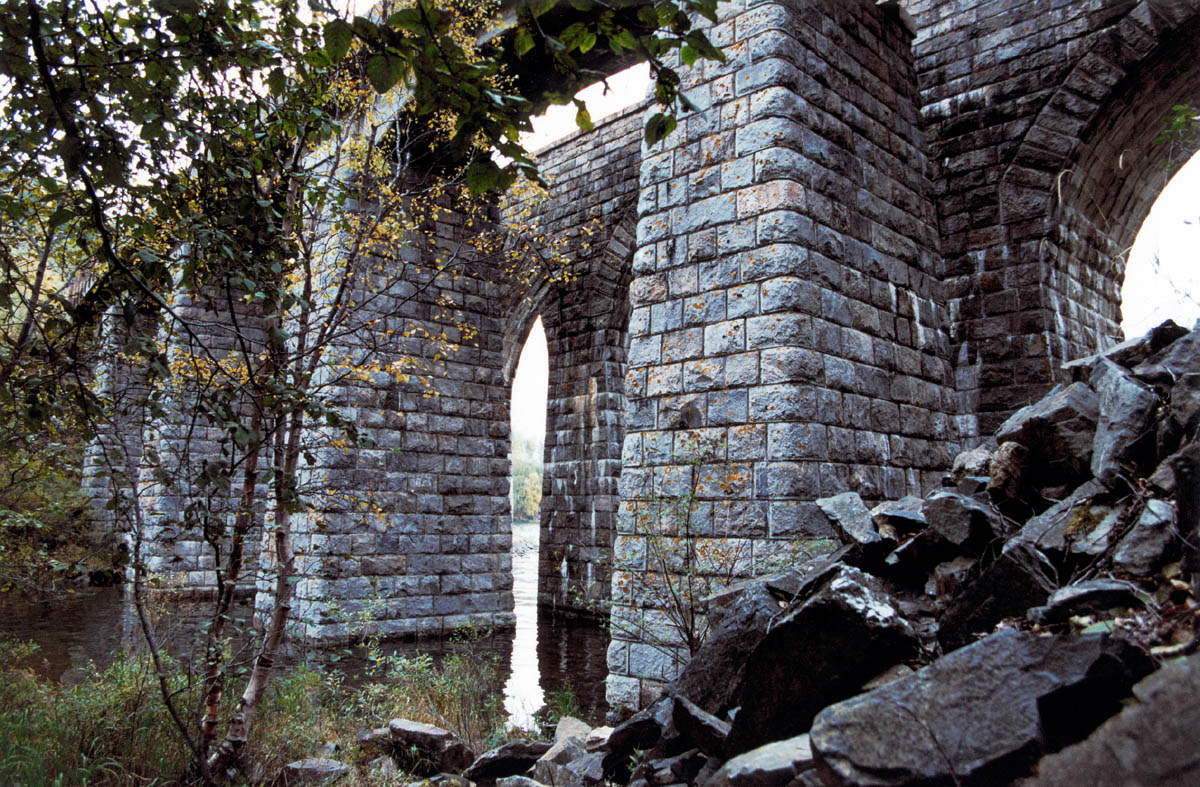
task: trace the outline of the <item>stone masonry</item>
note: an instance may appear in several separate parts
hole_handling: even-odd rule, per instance
[[[397,255],[412,290],[397,289],[407,320],[441,331],[445,299],[478,333],[450,358],[401,342],[393,350],[427,358],[427,377],[436,397],[380,379],[347,385],[337,404],[373,436],[375,447],[321,457],[306,480],[315,488],[372,495],[378,511],[365,517],[329,496],[300,525],[301,579],[297,589],[309,638],[333,641],[349,633],[328,608],[361,609],[373,603],[384,634],[438,634],[465,623],[512,624],[509,504],[509,395],[516,358],[536,315],[546,322],[551,365],[539,585],[539,601],[562,610],[612,602],[609,701],[635,705],[675,673],[682,656],[655,586],[664,571],[652,555],[655,533],[676,538],[683,528],[732,565],[703,568],[736,576],[766,569],[792,548],[829,535],[815,498],[852,489],[871,502],[920,493],[935,484],[951,457],[1057,381],[1059,364],[1117,339],[1124,254],[1165,179],[1158,131],[1171,105],[1200,102],[1200,0],[731,0],[709,32],[728,60],[684,70],[684,90],[699,108],[661,145],[641,144],[645,104],[561,141],[541,154],[552,195],[507,206],[496,220],[563,240],[571,281],[517,288],[478,259],[453,281],[432,280],[420,248]],[[137,449],[156,429],[128,418],[128,434],[104,436]],[[465,229],[448,221],[433,238],[442,247],[460,242]],[[664,502],[689,500],[687,521],[664,513]]]

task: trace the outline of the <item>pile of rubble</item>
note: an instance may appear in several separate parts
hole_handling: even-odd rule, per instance
[[[775,785],[1200,784],[1200,657],[1197,653],[1200,492],[1200,335],[1167,323],[1143,337],[1067,366],[1072,381],[1011,417],[986,445],[959,456],[942,489],[870,508],[853,492],[817,501],[844,545],[838,551],[780,574],[746,583],[707,600],[712,634],[683,672],[657,701],[608,730],[565,719],[553,744],[511,743],[466,765],[448,762],[435,766],[478,784],[518,787],[618,784],[770,787]]]

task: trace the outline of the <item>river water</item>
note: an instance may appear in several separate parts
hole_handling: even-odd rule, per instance
[[[593,622],[553,616],[537,607],[538,524],[532,522],[514,524],[513,564],[516,630],[494,633],[484,645],[510,666],[503,686],[505,707],[514,726],[531,728],[533,715],[550,697],[568,690],[573,693],[585,718],[599,722],[607,709],[604,698],[608,632]],[[32,640],[39,645],[37,671],[46,677],[71,684],[86,677],[89,661],[102,668],[110,663],[113,653],[141,647],[142,638],[133,607],[121,588],[84,589],[71,594],[38,601],[0,592],[0,634]],[[186,649],[205,617],[199,604],[180,604],[171,608],[172,629],[165,631],[168,649],[178,653]],[[326,664],[336,657],[338,666],[351,674],[360,673],[366,664],[362,651],[340,652],[296,653],[295,659]],[[447,643],[422,641],[388,644],[388,651],[409,654],[426,651],[438,659],[448,648]]]

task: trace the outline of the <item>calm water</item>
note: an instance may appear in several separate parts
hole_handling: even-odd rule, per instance
[[[505,706],[513,723],[526,728],[532,726],[532,715],[550,696],[568,689],[574,693],[587,719],[601,720],[607,708],[604,699],[608,637],[606,630],[592,623],[538,613],[536,600],[538,528],[535,522],[514,525],[513,570],[517,624],[515,630],[495,634],[484,644],[510,666],[504,688]],[[70,683],[82,680],[89,662],[106,667],[114,652],[141,646],[141,631],[132,605],[118,588],[85,590],[51,600],[37,601],[0,594],[0,634],[34,640],[40,647],[36,669],[44,676]],[[200,605],[173,605],[163,635],[168,649],[186,660],[192,635],[205,619]],[[400,653],[430,652],[437,658],[445,649],[445,642],[395,643],[388,649]],[[360,654],[317,653],[307,658],[325,662],[337,654],[346,672],[359,673],[365,664]]]

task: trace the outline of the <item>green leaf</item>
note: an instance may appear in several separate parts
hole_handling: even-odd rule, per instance
[[[285,85],[285,76],[281,68],[275,68],[270,73],[267,80],[268,86],[273,94],[278,96],[283,94]]]
[[[647,145],[652,146],[663,140],[667,136],[675,129],[677,123],[675,118],[669,115],[660,112],[651,117],[646,126],[644,134]]]
[[[494,189],[497,185],[500,172],[498,166],[490,159],[481,159],[472,163],[466,170],[465,175],[466,182],[471,192],[475,194],[480,194]]]
[[[699,57],[700,52],[690,45],[685,43],[680,50],[681,59],[684,65],[688,67],[692,67]]]
[[[577,108],[577,111],[575,120],[578,127],[585,131],[591,131],[594,127],[593,122],[584,102],[578,99],[574,99],[574,103]]]
[[[389,57],[380,53],[374,53],[367,61],[367,76],[375,90],[381,94],[386,92],[392,88],[398,80],[400,75],[394,67]]]
[[[516,38],[514,43],[515,51],[518,56],[523,56],[534,47],[534,41],[532,36],[528,30],[523,26],[518,28]]]
[[[327,23],[324,28],[325,50],[330,59],[336,62],[346,55],[354,36],[353,29],[347,22],[339,18]]]
[[[589,30],[582,34],[579,38],[576,43],[579,52],[582,54],[586,53],[592,49],[595,45],[597,38],[596,34]]]

